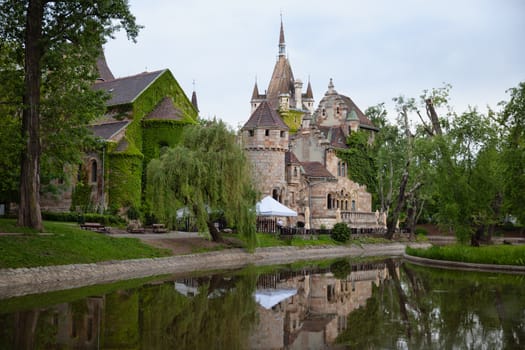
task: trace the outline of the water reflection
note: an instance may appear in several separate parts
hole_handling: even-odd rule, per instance
[[[210,276],[179,277],[119,288],[81,298],[64,295],[62,302],[47,303],[49,295],[0,301],[0,349],[6,349],[176,349],[497,349],[523,349],[525,342],[525,282],[523,276],[506,276],[435,270],[408,265],[394,260],[384,260],[361,263],[340,260],[319,266],[296,269],[277,268],[263,272],[254,268]]]

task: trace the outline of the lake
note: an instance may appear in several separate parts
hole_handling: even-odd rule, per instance
[[[328,261],[227,271],[210,275],[204,274],[161,276],[65,291],[0,300],[0,349],[289,349],[525,349],[525,275],[466,272],[434,269],[418,266],[394,259],[378,259],[370,260],[340,259]]]

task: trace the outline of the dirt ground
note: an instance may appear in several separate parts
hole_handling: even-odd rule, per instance
[[[167,249],[171,250],[172,254],[176,255],[196,253],[207,251],[242,247],[242,243],[240,240],[233,238],[225,238],[223,243],[214,242],[206,238],[201,236],[197,233],[192,233],[171,231],[167,233],[155,234],[147,232],[146,233],[130,234],[123,230],[115,229],[111,229],[111,236],[118,237],[128,237],[137,238],[149,245],[159,248]]]
[[[140,239],[145,243],[158,248],[162,248],[171,250],[173,255],[188,254],[201,252],[211,250],[216,250],[230,248],[233,246],[227,244],[221,243],[217,243],[207,239],[199,237],[194,238],[170,238],[148,239]]]

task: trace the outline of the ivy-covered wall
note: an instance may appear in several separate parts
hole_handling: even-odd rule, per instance
[[[291,133],[295,133],[300,127],[302,122],[302,118],[304,114],[305,113],[300,111],[294,110],[288,110],[286,111],[281,111],[279,112],[283,120],[290,130],[288,131]]]
[[[110,166],[108,186],[109,202],[109,208],[115,210],[124,207],[140,207],[141,202],[142,184],[143,156],[138,154],[114,153],[109,155],[109,166]]]
[[[127,148],[119,152],[113,151],[109,152],[108,162],[109,176],[108,186],[109,202],[109,208],[114,209],[133,206],[140,209],[142,194],[146,179],[145,174],[147,165],[151,159],[159,157],[161,146],[175,146],[180,140],[184,125],[195,124],[198,117],[197,112],[184,92],[169,70],[166,70],[144,91],[136,99],[131,105],[121,106],[115,106],[116,110],[121,112],[132,110],[131,122],[127,127],[125,137]],[[143,119],[166,97],[171,97],[177,108],[183,112],[183,119],[179,121],[171,120],[147,120]]]
[[[192,119],[180,121],[170,120],[146,120],[142,122],[143,144],[142,152],[144,156],[144,166],[146,167],[150,160],[159,157],[161,148],[165,146],[172,147],[176,146],[180,142],[184,126],[195,123]]]

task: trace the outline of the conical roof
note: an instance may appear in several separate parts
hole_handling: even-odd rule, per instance
[[[276,111],[276,110],[271,107],[267,101],[263,101],[252,114],[248,121],[245,124],[242,129],[252,129],[259,128],[272,129],[289,130],[288,126],[286,125]]]
[[[101,49],[101,51],[96,63],[97,67],[98,75],[98,81],[106,81],[113,80],[115,79],[107,63],[103,49]]]
[[[196,91],[194,90],[192,93],[191,102],[194,107],[195,108],[198,113],[199,111],[197,99]]]

